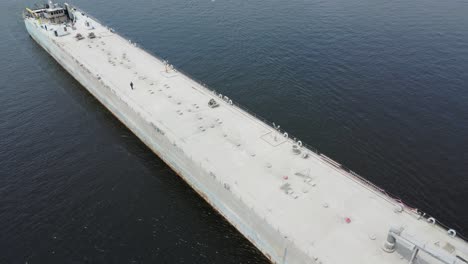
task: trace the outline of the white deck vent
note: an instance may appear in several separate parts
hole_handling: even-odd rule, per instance
[[[210,108],[215,108],[219,106],[219,105],[213,98],[209,100],[208,105]]]
[[[294,144],[292,147],[293,154],[298,155],[301,153],[301,149],[298,145]]]

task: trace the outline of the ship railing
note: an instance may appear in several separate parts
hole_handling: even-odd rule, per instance
[[[302,142],[302,148],[305,148],[315,154],[332,167],[342,171],[345,175],[369,189],[384,196],[387,201],[393,204],[401,206],[405,209],[425,219],[429,222],[434,221],[434,223],[449,231],[452,230],[449,226],[431,217],[424,212],[403,202],[398,196],[391,193],[378,186],[345,166],[331,159],[314,147],[306,143]],[[173,66],[176,71],[180,73],[182,77],[198,84],[202,88],[216,98],[220,99],[219,96],[222,93],[218,93],[215,89],[209,87],[208,85],[192,75],[174,66]],[[284,132],[273,127],[274,123],[269,121],[265,118],[257,114],[246,107],[238,103],[233,101],[232,105],[254,118],[262,122],[266,126],[279,133]],[[119,35],[141,50],[163,62],[168,62],[168,60],[162,58],[156,54],[144,48],[129,40],[129,37],[125,34],[108,27],[110,31]],[[83,9],[77,8],[77,12],[83,12],[88,17],[99,23],[105,27],[103,23]],[[288,140],[295,143],[300,139],[288,132]],[[468,242],[468,238],[457,232],[457,236]],[[224,100],[225,103],[228,103]]]
[[[449,226],[433,218],[428,214],[406,203],[398,196],[389,192],[368,180],[362,176],[346,167],[346,166],[335,161],[319,151],[318,149],[306,143],[302,143],[302,147],[310,151],[315,154],[332,167],[342,171],[345,175],[369,189],[382,195],[389,202],[397,206],[401,206],[410,212],[416,214],[420,217],[426,219],[427,222],[431,222],[431,218],[437,224],[447,231],[453,230]],[[281,134],[287,131],[281,131],[273,127],[275,123],[269,121],[248,108],[238,103],[233,101],[231,105],[242,111],[251,116],[251,117],[260,121],[268,128],[272,129],[273,133],[277,133]],[[182,73],[183,77],[195,82],[212,94],[214,98],[219,98],[222,94],[217,92],[215,89],[210,88],[205,84],[192,75],[177,68],[178,72]],[[288,132],[289,138],[287,139],[296,145],[299,140],[299,138]],[[468,238],[460,234],[456,235],[468,242]],[[159,58],[159,57],[146,50],[144,51],[149,54]]]
[[[306,143],[302,143],[302,147],[310,151],[320,157],[335,169],[342,170],[344,174],[353,180],[358,182],[365,187],[379,193],[385,197],[387,201],[393,204],[401,206],[411,212],[416,214],[421,217],[425,218],[429,223],[431,217],[424,212],[402,201],[402,199],[371,182],[362,176],[346,167],[346,166],[331,159],[314,147]],[[236,102],[232,102],[232,105],[242,111],[251,116],[251,117],[260,121],[267,127],[271,128],[273,132],[281,134],[286,131],[281,131],[273,127],[274,123],[269,121],[265,118],[257,114],[253,111],[242,105]],[[184,78],[188,78],[195,82],[213,95],[213,97],[218,98],[221,93],[219,93],[214,89],[210,89],[207,85],[191,75],[177,68],[177,71],[183,74]],[[294,143],[298,142],[299,138],[288,132],[289,136],[288,140]],[[437,224],[446,230],[451,230],[450,227],[437,220],[435,220]],[[461,234],[456,235],[468,242],[468,239]],[[150,51],[144,51],[152,55],[153,55]]]

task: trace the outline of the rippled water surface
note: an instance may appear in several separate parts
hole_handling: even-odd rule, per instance
[[[74,0],[76,4],[151,52],[169,60],[179,68],[264,117],[279,124],[290,133],[351,168],[384,189],[462,233],[468,234],[468,106],[468,0],[449,1],[429,0],[402,1],[368,0],[211,1],[158,0],[104,1]],[[21,20],[21,9],[33,3],[23,0],[0,1],[0,59],[0,263],[258,263],[267,261],[258,251],[181,180],[27,35]]]

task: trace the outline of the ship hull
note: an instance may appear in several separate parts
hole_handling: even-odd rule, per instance
[[[314,259],[291,243],[281,232],[273,227],[263,218],[258,215],[245,203],[238,197],[227,191],[221,182],[207,169],[196,163],[187,155],[169,138],[164,135],[154,124],[147,121],[138,110],[134,109],[119,96],[100,81],[96,75],[82,67],[78,59],[67,53],[55,42],[45,34],[35,23],[25,20],[26,29],[32,38],[45,50],[71,75],[97,99],[117,118],[129,129],[148,147],[171,168],[218,212],[260,250],[272,263],[317,263]]]

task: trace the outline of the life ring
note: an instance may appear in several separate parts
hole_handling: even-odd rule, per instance
[[[288,138],[288,133],[286,132],[284,132],[283,135],[285,138]]]
[[[218,95],[219,98],[223,98],[223,96],[221,93],[219,94]]]
[[[231,100],[229,100],[229,104],[232,105],[233,105],[233,101]]]
[[[435,218],[431,217],[427,219],[427,222],[431,224],[435,224],[436,222]]]
[[[453,229],[449,229],[447,232],[450,237],[455,237],[456,235],[456,231]]]
[[[297,143],[299,147],[302,147],[303,145],[301,141],[298,141]]]

